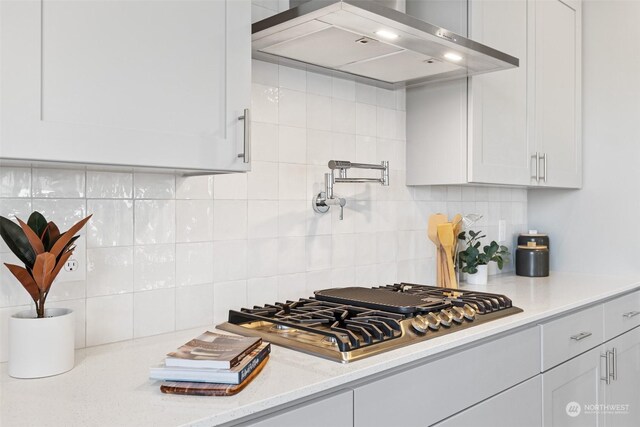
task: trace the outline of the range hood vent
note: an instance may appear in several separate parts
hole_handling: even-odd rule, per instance
[[[430,82],[448,80],[518,67],[519,59],[403,13],[370,0],[311,0],[288,10],[252,24],[252,54],[254,58],[305,69],[337,75],[351,75],[360,80],[383,87],[394,88],[413,86]]]

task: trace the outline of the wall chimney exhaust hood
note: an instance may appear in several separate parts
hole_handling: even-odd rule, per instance
[[[407,87],[430,82],[447,80],[518,67],[519,59],[391,8],[381,5],[379,0],[312,0],[307,2],[297,2],[298,6],[255,23],[252,27],[252,54],[255,59],[336,75],[349,75],[359,80],[389,88]]]

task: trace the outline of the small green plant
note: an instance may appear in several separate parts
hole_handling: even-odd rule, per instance
[[[466,249],[459,252],[458,261],[459,267],[463,273],[473,274],[477,273],[479,265],[486,265],[491,261],[496,262],[499,269],[502,269],[510,254],[507,247],[499,245],[497,242],[493,241],[488,245],[483,246],[481,252],[481,239],[487,237],[479,231],[468,230],[468,236],[466,231],[461,232],[458,236],[458,240],[463,240],[466,244]]]
[[[9,248],[24,265],[24,267],[6,263],[4,264],[22,285],[34,301],[38,318],[43,318],[45,313],[44,305],[52,283],[74,251],[75,247],[74,242],[80,237],[75,235],[86,223],[90,219],[91,215],[78,222],[65,232],[61,232],[55,223],[47,221],[43,215],[38,212],[33,212],[26,223],[16,217],[18,224],[0,215],[0,235]]]

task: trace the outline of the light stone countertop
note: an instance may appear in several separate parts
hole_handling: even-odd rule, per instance
[[[347,364],[341,364],[273,345],[270,360],[261,374],[238,395],[230,397],[206,397],[166,395],[159,392],[159,383],[148,379],[148,368],[162,361],[165,354],[206,329],[200,328],[79,350],[76,354],[76,367],[70,372],[50,378],[27,380],[12,379],[7,375],[7,363],[0,364],[0,426],[143,426],[216,425],[240,419],[255,413],[332,390],[348,384],[412,362],[554,316],[605,299],[640,288],[639,278],[620,278],[552,272],[551,277],[534,279],[511,276],[491,277],[488,286],[463,286],[463,288],[504,294],[525,312]]]

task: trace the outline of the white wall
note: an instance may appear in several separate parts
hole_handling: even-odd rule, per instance
[[[583,3],[583,111],[584,185],[581,191],[537,190],[529,192],[529,222],[531,227],[551,234],[551,267],[555,270],[624,275],[640,273],[640,266],[636,254],[640,237],[640,180],[637,173],[640,162],[640,59],[638,45],[640,38],[640,2],[619,0],[605,1],[590,0]]]
[[[26,217],[33,210],[39,210],[65,228],[89,213],[95,214],[80,240],[77,254],[81,269],[72,274],[63,273],[53,286],[49,304],[73,308],[77,315],[77,345],[81,347],[134,338],[225,321],[229,309],[309,296],[313,290],[334,286],[386,284],[401,280],[433,284],[433,246],[426,238],[426,220],[431,213],[480,213],[485,216],[478,226],[496,240],[498,220],[507,220],[509,236],[526,229],[526,190],[483,187],[431,187],[411,188],[405,186],[405,91],[394,92],[256,61],[253,72],[253,169],[251,173],[186,179],[169,175],[94,172],[79,170],[0,168],[0,215]],[[331,158],[374,163],[389,159],[391,168],[391,187],[336,184],[335,192],[348,199],[343,221],[339,221],[337,208],[322,216],[311,211],[311,197],[321,190],[327,162]],[[29,307],[29,297],[3,266],[0,270],[0,361],[6,360],[7,320],[11,313]],[[4,244],[0,244],[0,261],[16,262]],[[278,2],[274,0],[258,11],[261,16]]]

